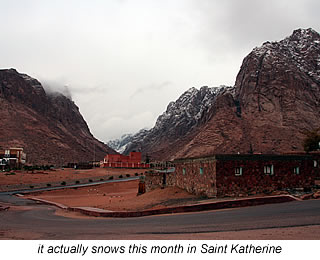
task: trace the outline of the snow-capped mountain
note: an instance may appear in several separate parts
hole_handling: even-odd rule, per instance
[[[123,153],[128,143],[132,140],[133,134],[125,134],[120,137],[120,138],[108,141],[107,144],[110,147],[116,151],[120,153]]]
[[[293,34],[278,42],[266,42],[261,46],[253,49],[244,59],[236,79],[235,86],[231,87],[222,86],[218,88],[203,87],[199,90],[191,88],[180,96],[176,101],[169,103],[165,112],[159,116],[154,127],[132,137],[132,141],[126,145],[125,154],[136,149],[150,156],[152,160],[166,160],[175,158],[200,156],[218,153],[266,153],[273,154],[303,150],[303,141],[305,131],[319,128],[320,122],[320,35],[312,29],[297,29]]]
[[[198,156],[215,153],[275,153],[297,152],[303,150],[303,141],[306,131],[320,128],[320,35],[312,29],[297,29],[289,36],[278,42],[266,42],[260,47],[254,48],[252,52],[244,58],[241,68],[237,76],[233,92],[220,94],[206,116],[208,121],[197,129],[197,134],[190,137],[188,142],[173,155],[177,157],[183,157]]]
[[[126,146],[125,153],[129,153],[130,151],[137,150],[147,153],[151,150],[153,154],[155,150],[160,150],[178,140],[191,132],[194,127],[201,121],[203,115],[213,103],[216,97],[220,92],[230,88],[225,86],[215,87],[210,87],[204,86],[199,89],[192,87],[185,92],[175,101],[169,103],[165,112],[159,116],[154,127],[149,130],[143,130],[132,137],[132,141]]]
[[[144,128],[135,134],[125,134],[120,137],[120,138],[108,141],[107,144],[110,147],[116,151],[120,153],[124,153],[128,145],[129,146],[132,142],[136,142],[138,140],[143,140],[144,136],[148,133],[148,129],[146,128]]]

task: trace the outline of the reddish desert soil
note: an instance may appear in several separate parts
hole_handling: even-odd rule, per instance
[[[195,195],[190,194],[185,191],[175,187],[168,187],[164,189],[156,189],[142,195],[137,196],[139,180],[131,181],[104,184],[88,187],[76,188],[52,191],[48,191],[39,193],[34,193],[24,197],[35,197],[63,204],[68,206],[77,207],[82,206],[93,207],[115,211],[126,211],[150,209],[179,205],[189,202],[197,198]]]
[[[34,171],[34,173],[25,171],[11,171],[15,173],[12,175],[5,175],[9,173],[0,172],[0,185],[25,184],[30,184],[55,182],[60,181],[74,180],[93,177],[97,177],[109,175],[121,175],[129,174],[132,176],[136,173],[143,173],[146,171],[143,169],[121,169],[99,168],[84,170],[66,169],[60,169],[45,171]]]
[[[61,190],[56,190],[40,192],[35,192],[25,196],[27,198],[34,197],[58,203],[71,207],[92,207],[114,211],[131,211],[152,209],[196,203],[208,202],[209,200],[206,200],[202,201],[200,197],[189,193],[177,187],[167,187],[164,189],[159,188],[141,195],[137,196],[139,180],[135,180],[133,181],[129,181],[101,184],[87,187],[75,188],[69,188]],[[224,198],[218,198],[214,199],[210,199],[211,203],[213,201],[224,200]],[[265,193],[251,197],[257,197],[266,196]],[[278,195],[276,192],[272,195]]]

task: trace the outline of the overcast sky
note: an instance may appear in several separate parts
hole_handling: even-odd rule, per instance
[[[44,86],[58,90],[68,86],[73,99],[87,122],[92,133],[99,139],[105,142],[126,133],[133,133],[144,127],[152,127],[157,117],[164,112],[168,103],[176,99],[185,91],[191,87],[233,85],[243,59],[252,49],[266,41],[280,40],[291,34],[294,29],[311,27],[320,33],[320,0],[222,0],[55,0],[0,0],[0,68],[13,68],[40,80]]]

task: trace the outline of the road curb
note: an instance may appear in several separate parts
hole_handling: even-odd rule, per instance
[[[249,198],[234,200],[230,200],[207,203],[190,205],[157,209],[146,210],[140,211],[130,211],[126,212],[122,211],[117,212],[95,208],[81,207],[69,207],[65,205],[33,197],[28,199],[40,202],[45,204],[52,205],[67,211],[75,212],[79,212],[86,215],[98,217],[106,217],[121,218],[138,217],[167,214],[181,213],[196,212],[213,210],[244,207],[261,205],[270,204],[282,203],[294,201],[298,201],[299,200],[290,195],[283,195],[279,196],[269,196],[265,197]]]

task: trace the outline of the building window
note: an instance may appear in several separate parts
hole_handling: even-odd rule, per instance
[[[10,150],[5,150],[5,157],[8,157],[6,158],[10,157]]]
[[[204,174],[203,173],[203,169],[204,168],[200,167],[200,175]]]
[[[242,167],[236,167],[235,170],[235,175],[237,176],[241,176],[242,174]]]
[[[264,174],[269,175],[273,175],[274,173],[273,165],[267,165],[265,166],[264,167]]]
[[[300,170],[299,167],[295,167],[294,170],[294,174],[300,174]]]
[[[316,160],[312,161],[314,162],[314,167],[317,167],[318,166],[318,162]]]
[[[182,170],[183,175],[187,174],[186,173],[186,169],[184,167]]]

